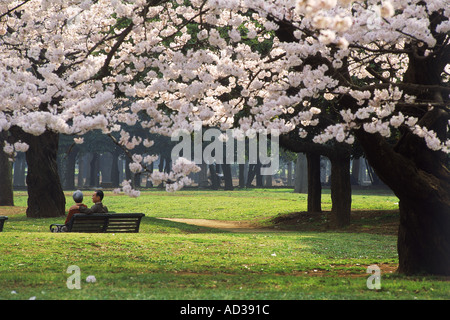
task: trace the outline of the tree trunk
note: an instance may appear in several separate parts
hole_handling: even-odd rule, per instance
[[[113,162],[113,157],[114,157],[112,152],[105,152],[100,155],[99,162],[99,170],[101,179],[100,184],[100,186],[105,187],[112,187],[111,174]]]
[[[151,178],[150,180],[148,175],[147,174],[146,183],[146,187],[149,188],[153,187],[153,182],[152,184]],[[152,173],[153,173],[154,169],[154,163],[152,162],[148,167],[149,172]]]
[[[360,158],[354,158],[352,162],[352,167],[351,180],[351,184],[354,185],[359,185],[359,180],[360,162]]]
[[[83,188],[87,183],[88,185],[88,181],[85,180],[88,178],[86,178],[89,166],[88,165],[88,155],[86,154],[80,154],[78,158],[78,171],[77,182],[77,186],[79,189]]]
[[[399,199],[400,221],[398,237],[399,272],[407,275],[422,274],[450,276],[450,172],[445,166],[440,153],[429,150],[423,141],[416,141],[420,138],[410,133],[403,137],[395,149],[389,145],[378,135],[358,132],[357,137],[363,146],[368,160],[382,181],[390,187]],[[385,157],[380,157],[381,153]]]
[[[224,190],[233,190],[233,183],[232,178],[231,165],[229,164],[222,164],[222,169],[224,176]]]
[[[273,185],[273,175],[267,175],[265,176],[264,177],[264,186],[267,187],[272,187]]]
[[[90,175],[89,182],[90,180],[89,186],[94,187],[98,187],[99,185],[99,172],[100,174],[99,167],[99,155],[97,152],[93,152],[93,156],[90,162]]]
[[[142,177],[140,172],[136,173],[135,173],[133,178],[134,184],[133,183],[134,188],[139,189],[141,187],[141,183]]]
[[[206,188],[209,186],[208,179],[208,165],[205,163],[203,162],[200,164],[199,165],[201,169],[199,173],[199,185],[198,183],[199,188]]]
[[[25,185],[25,174],[26,164],[25,153],[20,152],[22,153],[18,153],[15,159],[14,165],[13,186],[14,187],[24,187]]]
[[[292,170],[293,172],[292,168],[293,166],[292,161],[289,161],[287,165],[287,186],[290,187],[292,186]]]
[[[331,190],[332,208],[331,223],[336,227],[340,228],[350,224],[351,204],[351,194],[350,171],[350,154],[343,152],[336,152],[338,153],[330,158],[331,164]]]
[[[164,156],[164,172],[169,173],[171,172],[171,166],[172,166],[170,154],[168,154]]]
[[[125,157],[125,178],[128,182],[129,179],[130,181],[132,177],[132,173],[129,167],[130,162],[131,164],[131,160],[129,157]],[[159,171],[162,172],[164,167],[163,158],[160,157]],[[163,187],[163,183],[162,183],[158,186]]]
[[[321,191],[320,168],[320,155],[313,153],[307,153],[308,181],[308,197],[307,212],[322,212],[321,205]]]
[[[216,165],[214,164],[210,164],[209,167],[211,183],[211,189],[214,190],[218,190],[220,185],[219,179],[217,175],[216,169]]]
[[[78,146],[74,146],[69,152],[67,156],[67,160],[65,162],[65,172],[64,170],[65,178],[65,188],[71,190],[75,189],[75,168],[77,156],[79,152],[79,148]]]
[[[296,162],[295,167],[295,171],[294,192],[297,193],[304,193],[308,192],[308,180],[307,173],[308,175],[307,159],[305,154],[303,153],[298,153]]]
[[[116,188],[119,187],[120,183],[119,178],[119,168],[118,164],[119,162],[119,158],[120,154],[118,152],[114,152],[112,153],[112,157],[111,174],[110,172],[112,186]],[[152,163],[152,167],[153,169],[153,165]]]
[[[245,164],[239,164],[239,187],[241,188],[245,188]]]
[[[12,176],[11,163],[8,158],[8,156],[3,150],[4,142],[7,136],[7,132],[0,132],[0,206],[14,206],[13,188],[12,181]]]
[[[252,183],[256,173],[256,165],[254,164],[249,164],[247,176],[246,187],[248,188],[252,186]]]
[[[258,162],[255,166],[256,185],[256,187],[263,187],[263,179],[261,173],[262,164],[258,161]]]
[[[28,207],[26,211],[28,218],[59,217],[65,215],[65,198],[58,174],[57,163],[57,155],[59,135],[52,132],[47,131],[39,136],[35,136],[28,134],[23,134],[24,140],[29,146],[26,156],[28,167],[28,173],[26,178],[26,182],[28,187]]]
[[[351,202],[350,166],[350,151],[348,146],[336,144],[337,145],[329,146],[311,143],[303,143],[294,139],[291,139],[287,136],[280,136],[280,142],[282,146],[293,152],[304,152],[307,154],[311,153],[325,156],[329,158],[332,164],[331,175],[332,220],[332,222],[337,227],[342,227],[350,224]],[[320,184],[320,169],[319,172],[319,177],[316,182]]]
[[[413,198],[407,200],[403,198],[399,203],[400,213],[400,222],[397,245],[399,256],[399,272],[407,275],[422,274],[450,275],[450,212],[448,204],[443,203],[439,199],[433,198],[425,202],[417,200]]]

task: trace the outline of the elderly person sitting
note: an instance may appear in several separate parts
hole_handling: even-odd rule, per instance
[[[79,190],[78,190],[74,192],[72,197],[75,203],[76,204],[70,207],[72,208],[70,208],[66,219],[65,224],[68,224],[70,221],[73,215],[77,213],[80,213],[80,209],[78,208],[87,208],[87,206],[81,202],[83,202],[83,193]]]
[[[92,201],[94,204],[91,208],[87,208],[85,205],[84,207],[80,205],[79,206],[75,205],[73,206],[79,209],[80,213],[90,214],[95,213],[108,213],[108,208],[102,204],[102,199],[103,201],[104,194],[102,190],[97,190],[93,193],[92,197]]]

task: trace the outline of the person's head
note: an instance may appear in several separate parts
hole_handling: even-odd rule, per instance
[[[83,199],[83,193],[79,190],[78,190],[73,193],[73,199],[75,203],[82,203]]]
[[[96,190],[92,196],[92,200],[94,203],[101,202],[104,196],[104,194],[102,190]]]

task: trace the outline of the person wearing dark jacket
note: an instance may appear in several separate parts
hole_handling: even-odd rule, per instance
[[[92,196],[92,200],[94,204],[91,208],[84,207],[80,206],[78,206],[80,213],[88,214],[97,213],[107,213],[108,211],[107,207],[102,204],[102,199],[103,201],[104,194],[102,190],[96,190]]]

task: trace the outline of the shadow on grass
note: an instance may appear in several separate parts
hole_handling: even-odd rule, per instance
[[[351,220],[350,225],[341,228],[337,228],[331,223],[331,211],[315,212],[295,212],[287,214],[281,214],[267,220],[265,224],[282,230],[286,230],[303,232],[307,231],[320,232],[338,232],[361,233],[370,233],[384,235],[397,235],[399,222],[399,210],[353,210],[351,213]]]
[[[177,231],[183,233],[227,233],[227,231],[214,228],[193,225],[185,223],[172,221],[150,217],[144,217],[141,221],[140,232],[148,233],[159,232],[157,233],[166,232],[172,232]]]

